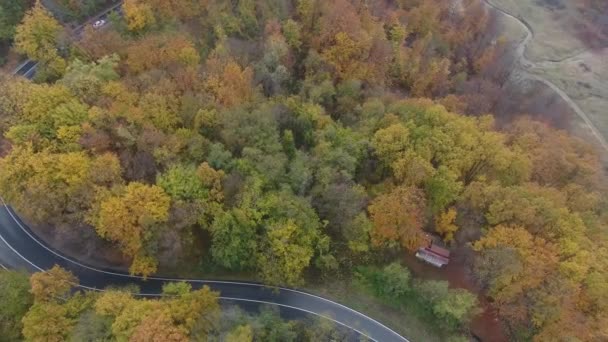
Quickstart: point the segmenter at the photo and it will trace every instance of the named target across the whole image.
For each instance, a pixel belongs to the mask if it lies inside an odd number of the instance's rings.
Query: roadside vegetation
[[[337,328],[332,321],[321,318],[306,317],[296,320],[283,320],[275,307],[262,306],[250,313],[241,310],[231,305],[220,305],[218,292],[212,291],[206,286],[196,290],[186,283],[168,283],[163,287],[162,296],[153,298],[139,296],[139,290],[132,286],[106,289],[102,292],[78,290],[78,281],[73,275],[57,266],[46,272],[33,274],[29,280],[27,275],[17,272],[0,270],[0,303],[4,305],[0,311],[0,331],[3,340],[10,341],[94,341],[169,342],[206,341],[243,342],[260,341],[351,341],[360,339],[351,332]]]
[[[523,116],[499,127],[491,114],[507,96],[502,88],[512,67],[508,44],[498,36],[496,19],[479,0],[464,0],[457,7],[426,0],[387,2],[242,0],[238,1],[125,0],[122,16],[114,13],[104,29],[87,28],[81,37],[66,39],[61,25],[39,4],[30,11],[16,30],[15,47],[41,63],[35,82],[4,76],[0,82],[0,130],[4,147],[0,161],[0,194],[34,225],[79,236],[80,229],[90,229],[121,251],[131,273],[145,276],[166,272],[185,262],[277,285],[299,286],[342,279],[357,279],[357,286],[400,311],[414,307],[444,339],[469,336],[468,323],[478,312],[476,296],[442,282],[414,279],[399,263],[403,255],[428,244],[429,234],[474,256],[465,265],[497,309],[508,336],[516,340],[603,339],[608,335],[608,257],[606,227],[606,179],[597,152],[582,140]],[[172,320],[182,334],[193,334],[177,321]]]

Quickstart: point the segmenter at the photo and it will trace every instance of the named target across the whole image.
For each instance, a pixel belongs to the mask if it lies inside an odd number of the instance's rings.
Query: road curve
[[[150,277],[146,280],[140,277],[109,270],[99,269],[80,263],[65,256],[47,245],[36,236],[8,205],[2,201],[0,207],[0,268],[25,269],[30,272],[44,271],[58,265],[74,273],[79,279],[81,288],[99,291],[111,285],[117,286],[131,284],[139,285],[143,296],[158,296],[164,283],[175,281],[186,281],[196,288],[207,285],[213,290],[220,291],[220,301],[245,306],[256,304],[269,304],[297,312],[311,314],[329,319],[374,341],[383,342],[409,342],[408,340],[379,322],[359,312],[328,299],[295,289],[283,288],[269,288],[257,283],[190,279],[177,279],[157,277]]]
[[[603,136],[595,126],[587,115],[571,97],[554,83],[547,79],[524,70],[536,67],[540,64],[530,61],[525,55],[525,51],[528,44],[534,37],[534,33],[530,25],[522,19],[504,10],[487,0],[483,0],[487,5],[503,15],[513,19],[523,27],[526,32],[526,38],[520,43],[516,49],[516,55],[523,67],[522,70],[527,78],[541,82],[551,88],[560,98],[567,103],[570,108],[582,119],[593,135],[598,141],[604,150],[608,151],[608,144]]]

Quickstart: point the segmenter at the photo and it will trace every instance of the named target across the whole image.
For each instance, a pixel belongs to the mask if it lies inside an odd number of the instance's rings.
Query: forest
[[[467,250],[467,270],[496,309],[509,339],[526,341],[599,340],[608,339],[608,258],[606,177],[599,153],[588,143],[519,112],[506,123],[491,114],[507,94],[503,88],[512,66],[511,47],[500,35],[496,19],[481,0],[444,1],[422,0],[231,0],[124,0],[121,13],[112,13],[104,29],[87,28],[81,35],[72,34],[37,1],[14,30],[14,49],[40,63],[34,82],[0,74],[0,195],[34,226],[85,236],[83,230],[91,230],[120,250],[132,274],[148,276],[194,263],[204,270],[237,274],[272,285],[303,287],[337,278],[350,279],[377,299],[404,308],[413,302],[422,316],[439,323],[443,336],[467,336],[469,320],[479,312],[476,295],[438,281],[415,279],[400,261],[436,236],[452,249]],[[32,276],[33,302],[24,308],[23,335],[29,339],[64,340],[66,331],[79,332],[78,314],[109,316],[112,335],[135,341],[146,341],[146,332],[134,323],[151,325],[180,337],[193,335],[194,323],[179,308],[185,300],[200,303],[200,314],[213,309],[212,292],[175,285],[168,313],[155,301],[138,301],[125,292],[108,292],[98,297],[83,292],[70,299],[63,280],[54,285]],[[63,329],[31,332],[28,321],[56,316]],[[71,276],[57,269],[59,280]]]

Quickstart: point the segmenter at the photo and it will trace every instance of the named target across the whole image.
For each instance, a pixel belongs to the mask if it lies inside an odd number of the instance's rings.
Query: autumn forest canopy
[[[201,269],[237,273],[274,285],[303,286],[337,277],[354,278],[378,298],[403,303],[417,302],[434,319],[444,322],[448,333],[466,333],[469,320],[476,312],[476,295],[448,288],[446,283],[415,280],[399,262],[434,237],[467,254],[466,268],[497,310],[510,338],[517,340],[554,341],[559,339],[600,340],[608,338],[608,254],[606,178],[599,156],[589,144],[523,115],[501,126],[492,115],[501,97],[511,64],[510,46],[500,35],[495,17],[480,0],[445,1],[423,0],[231,0],[125,0],[122,14],[110,14],[108,26],[73,34],[37,2],[14,31],[14,48],[40,64],[34,81],[0,75],[0,195],[35,227],[86,236],[90,230],[122,252],[132,274],[147,276],[168,271],[186,263],[197,263]],[[113,317],[112,331],[120,329],[119,316],[135,310],[160,310],[160,302],[140,302],[118,291],[84,302],[98,314]],[[180,297],[169,304],[179,310],[148,317],[141,324],[170,325],[176,334],[189,334],[193,327],[179,309],[181,298],[194,298],[209,307],[207,290],[180,289]],[[128,337],[147,333],[131,326],[115,333]],[[70,310],[70,306],[55,304],[38,305],[37,310]],[[120,296],[121,306],[113,305],[111,296]]]

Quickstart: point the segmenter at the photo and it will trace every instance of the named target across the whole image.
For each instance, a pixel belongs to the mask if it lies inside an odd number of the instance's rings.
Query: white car
[[[101,27],[106,24],[106,20],[102,19],[100,19],[96,21],[92,24],[93,28],[97,28],[96,29]]]

